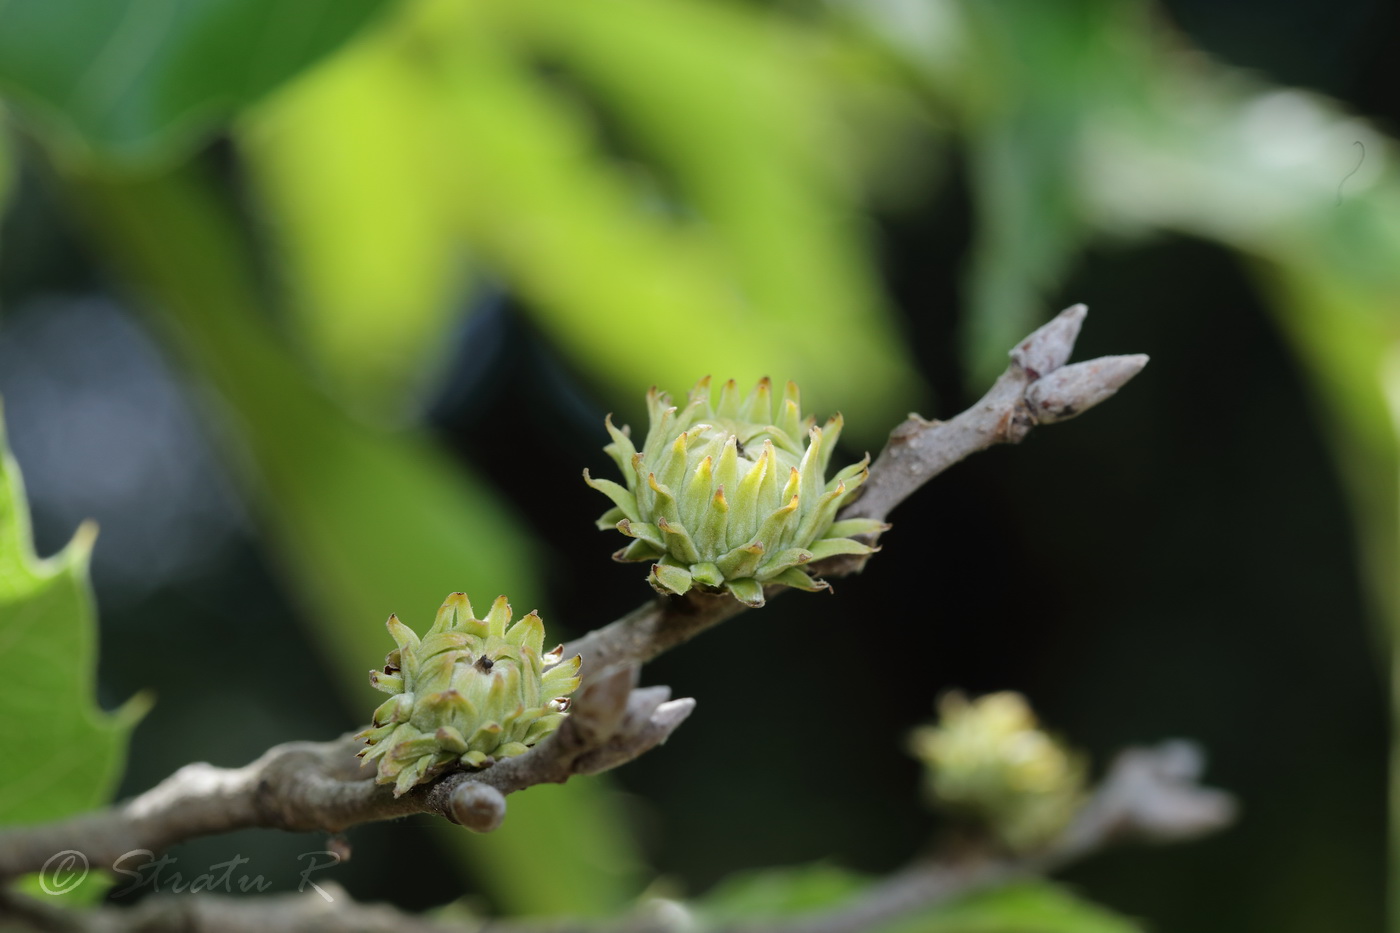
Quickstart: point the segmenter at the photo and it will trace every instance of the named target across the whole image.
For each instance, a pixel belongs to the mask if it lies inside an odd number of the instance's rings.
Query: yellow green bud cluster
[[[504,596],[497,598],[484,619],[477,619],[465,594],[453,593],[444,602],[427,634],[421,638],[393,615],[386,626],[398,647],[388,655],[383,670],[370,671],[370,685],[391,695],[374,713],[371,727],[357,735],[369,744],[359,755],[377,763],[377,783],[393,784],[396,797],[452,768],[478,769],[523,752],[555,730],[566,716],[570,694],[579,687],[580,656],[562,660],[562,646],[543,654],[544,627],[535,611],[510,626],[512,611]]]
[[[1007,848],[1018,852],[1031,851],[1051,841],[1066,827],[1084,800],[1086,772],[1084,761],[1039,727],[1035,716],[1022,695],[1002,691],[970,701],[958,692],[948,695],[939,703],[940,723],[916,730],[911,737],[911,751],[925,763],[926,789],[933,804],[972,817],[987,825]]]
[[[726,590],[747,605],[762,606],[764,584],[781,584],[814,591],[827,585],[804,571],[804,564],[841,554],[869,554],[873,548],[850,537],[885,530],[884,523],[866,519],[835,522],[836,513],[867,477],[868,456],[826,479],[826,470],[843,422],[838,414],[819,427],[801,413],[798,387],[789,381],[780,399],[774,397],[771,381],[764,377],[745,399],[732,379],[724,384],[714,405],[708,377],[696,385],[684,406],[673,405],[668,395],[653,388],[648,394],[649,430],[639,451],[626,430],[605,422],[613,442],[604,449],[621,469],[626,485],[584,474],[586,483],[610,497],[615,506],[597,521],[601,529],[616,529],[634,540],[613,556],[620,561],[651,561],[650,583],[661,593],[682,594],[694,587]]]

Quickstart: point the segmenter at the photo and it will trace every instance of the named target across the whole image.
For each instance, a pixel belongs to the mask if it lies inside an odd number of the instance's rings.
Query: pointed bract
[[[693,581],[692,573],[686,569],[670,565],[658,563],[653,566],[651,576],[652,585],[660,592],[667,594],[682,595],[691,588]]]
[[[369,744],[359,755],[368,761],[377,761],[376,782],[394,785],[394,796],[401,796],[413,787],[455,768],[478,768],[522,752],[551,733],[564,720],[559,701],[579,687],[580,656],[564,659],[560,648],[543,655],[544,627],[537,613],[531,612],[511,626],[512,611],[504,595],[495,600],[484,619],[477,619],[465,594],[453,593],[445,601],[427,635],[421,639],[393,615],[387,626],[399,648],[390,654],[385,669],[370,672],[371,685],[393,695],[375,711],[372,726],[357,735]]]

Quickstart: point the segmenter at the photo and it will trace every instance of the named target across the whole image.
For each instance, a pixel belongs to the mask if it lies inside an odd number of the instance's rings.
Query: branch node
[[[449,811],[451,819],[473,832],[484,833],[495,831],[502,823],[506,812],[506,801],[500,791],[486,784],[473,781],[467,781],[458,785],[451,793]]]

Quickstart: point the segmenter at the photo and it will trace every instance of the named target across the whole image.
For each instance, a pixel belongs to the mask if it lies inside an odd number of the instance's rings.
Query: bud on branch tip
[[[1109,356],[1061,367],[1033,382],[1026,388],[1026,399],[1036,420],[1041,423],[1053,423],[1070,419],[1097,405],[1110,397],[1145,367],[1149,358],[1143,354],[1121,356]]]

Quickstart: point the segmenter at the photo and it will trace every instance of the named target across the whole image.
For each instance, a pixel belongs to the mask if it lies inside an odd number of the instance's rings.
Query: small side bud
[[[371,727],[357,734],[368,743],[360,756],[377,764],[376,782],[393,785],[395,797],[453,770],[483,768],[500,759],[520,755],[553,732],[564,721],[570,696],[579,686],[580,657],[564,660],[560,649],[542,654],[545,630],[537,614],[530,613],[511,627],[511,609],[505,597],[497,598],[483,620],[473,617],[465,594],[449,594],[430,630],[422,639],[394,616],[388,626],[399,646],[390,656],[392,672],[372,671],[371,685],[392,695],[374,713]]]
[[[450,812],[454,821],[474,832],[483,833],[491,832],[499,828],[505,818],[506,804],[504,796],[496,789],[488,785],[473,781],[461,783],[453,792],[450,799]]]
[[[325,845],[326,850],[335,856],[340,864],[350,861],[352,856],[352,847],[347,837],[341,833],[334,833],[327,837]]]
[[[931,804],[982,823],[1012,852],[1034,851],[1051,842],[1063,832],[1085,801],[1085,763],[1055,738],[1041,730],[1026,700],[1017,693],[1001,692],[970,701],[958,692],[948,695],[939,703],[940,721],[936,726],[921,727],[911,735],[911,752],[926,765],[926,787]]]

